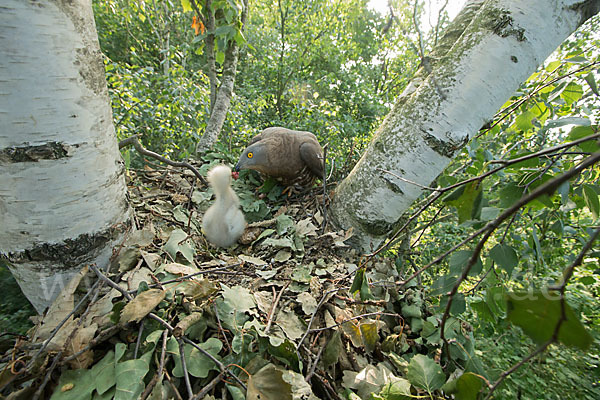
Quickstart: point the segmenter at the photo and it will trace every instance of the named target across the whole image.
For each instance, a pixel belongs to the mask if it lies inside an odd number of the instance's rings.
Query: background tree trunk
[[[239,46],[236,40],[230,40],[227,46],[223,68],[221,83],[215,95],[213,94],[214,86],[213,79],[211,79],[211,113],[205,131],[196,148],[196,152],[202,152],[211,148],[217,141],[228,112],[233,94],[237,65],[239,54]],[[246,21],[248,10],[248,0],[244,0],[244,5],[241,14],[241,27],[242,31]],[[214,43],[211,50],[214,52]],[[211,49],[207,45],[207,51]],[[214,60],[214,53],[212,59]]]
[[[130,214],[125,195],[124,167],[118,150],[102,60],[90,0],[76,0],[69,2],[50,0],[35,1],[5,0],[0,13],[0,80],[2,84],[0,95],[0,230],[0,252],[25,294],[38,311],[42,312],[53,300],[72,275],[90,262],[104,268],[108,263],[115,243],[120,241],[129,224]]]
[[[426,63],[396,102],[392,110],[376,133],[366,152],[350,174],[337,188],[331,210],[336,223],[343,228],[354,228],[355,245],[366,251],[375,248],[393,231],[401,216],[422,192],[420,187],[405,180],[427,186],[439,175],[457,153],[515,91],[556,48],[565,39],[586,20],[597,13],[600,7],[600,1],[546,0],[521,1],[517,0],[469,0],[461,13],[449,27],[446,34]]]

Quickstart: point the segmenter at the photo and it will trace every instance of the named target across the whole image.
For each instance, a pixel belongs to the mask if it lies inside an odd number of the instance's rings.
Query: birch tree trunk
[[[398,98],[392,110],[379,128],[364,155],[350,174],[336,189],[331,211],[336,224],[344,228],[354,227],[355,245],[367,251],[377,247],[397,225],[401,216],[421,193],[421,188],[400,178],[428,186],[443,170],[457,153],[514,92],[559,45],[576,29],[600,9],[600,0],[469,0],[414,80]]]
[[[86,264],[95,263],[100,267],[108,265],[115,243],[120,241],[129,224],[130,214],[125,195],[124,167],[118,150],[102,60],[90,0],[41,0],[37,1],[3,0],[0,15],[0,83],[0,255],[7,263],[28,299],[40,313],[49,305],[74,273]]]

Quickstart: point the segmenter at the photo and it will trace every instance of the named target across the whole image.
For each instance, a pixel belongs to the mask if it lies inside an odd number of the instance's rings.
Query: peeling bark
[[[517,0],[469,0],[427,61],[427,68],[421,68],[411,83],[396,101],[395,105],[378,130],[362,158],[350,174],[337,188],[331,211],[337,226],[347,229],[353,226],[355,245],[366,251],[376,248],[394,229],[402,215],[422,192],[422,188],[397,178],[398,176],[426,187],[438,176],[458,152],[478,130],[555,49],[564,40],[587,19],[597,13],[600,7],[599,0],[531,0],[526,2]]]
[[[25,294],[39,313],[46,308],[75,273],[85,264],[94,263],[100,267],[107,266],[115,243],[119,242],[128,228],[130,212],[125,196],[124,168],[118,149],[104,72],[90,0],[44,0],[36,1],[4,0],[0,13],[0,79],[2,86],[0,93],[0,228],[0,256],[6,261]]]

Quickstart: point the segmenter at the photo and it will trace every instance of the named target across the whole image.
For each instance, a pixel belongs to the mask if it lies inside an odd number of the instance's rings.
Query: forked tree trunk
[[[434,51],[426,68],[422,68],[409,86],[398,98],[395,105],[378,130],[364,155],[348,177],[337,187],[331,210],[336,223],[343,228],[354,228],[355,245],[367,251],[377,247],[397,225],[401,216],[421,193],[421,188],[398,177],[427,186],[441,173],[451,160],[478,130],[555,49],[576,29],[600,9],[600,0],[470,0],[448,29],[446,35]]]
[[[239,55],[239,45],[235,40],[231,40],[226,49],[220,86],[217,89],[211,72],[209,74],[211,85],[211,101],[210,116],[204,133],[197,145],[196,152],[201,153],[211,148],[217,141],[228,112],[233,94],[235,80]],[[240,18],[241,22],[241,30],[245,25],[249,8],[248,0],[244,0]],[[207,45],[207,51],[211,51],[214,53],[214,43],[211,45]],[[212,60],[212,65],[214,68],[214,55],[209,53],[208,57]]]
[[[100,267],[107,265],[115,243],[120,240],[129,223],[130,214],[125,195],[124,167],[118,150],[102,60],[90,0],[41,0],[37,1],[3,0],[0,12],[0,148],[0,253],[31,303],[40,313],[48,306],[74,273],[86,264],[95,263]]]

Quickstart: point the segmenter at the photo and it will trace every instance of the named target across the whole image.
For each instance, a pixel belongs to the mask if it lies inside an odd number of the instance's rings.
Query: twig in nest
[[[305,378],[305,382],[310,382],[310,380],[315,373],[318,362],[322,354],[322,353],[326,346],[324,345],[319,347],[319,350],[315,359],[308,373]]]
[[[145,320],[142,320],[139,327],[137,340],[136,341],[136,345],[134,350],[134,354],[133,358],[136,359],[138,354],[139,348],[140,348],[142,335],[143,333]]]
[[[206,356],[214,362],[222,373],[226,373],[234,379],[246,392],[247,388],[243,382],[232,372],[227,369],[223,363],[222,363],[209,353],[191,340],[184,336],[182,339],[185,342],[191,345],[204,355]]]
[[[119,149],[129,145],[133,145],[136,150],[141,154],[154,158],[164,163],[174,167],[183,167],[187,168],[192,171],[197,178],[204,184],[207,184],[206,180],[204,179],[197,169],[187,162],[176,162],[168,159],[156,153],[146,149],[141,145],[138,139],[141,135],[138,134],[125,139],[119,142]]]
[[[303,342],[304,341],[311,330],[311,326],[318,311],[321,306],[329,297],[329,295],[338,291],[342,289],[340,288],[335,288],[337,289],[332,289],[324,293],[317,306],[313,312],[310,319],[305,332],[301,338],[300,339],[297,345],[297,349],[299,349]]]
[[[98,344],[105,341],[109,339],[117,333],[121,328],[116,325],[108,328],[100,332],[97,337],[91,340],[88,345],[83,348],[77,352],[70,356],[65,358],[61,361],[61,365],[62,365],[78,357]]]
[[[216,303],[213,303],[214,310],[215,316],[219,330],[219,331],[223,337],[223,338],[228,349],[230,351],[232,350],[229,341],[223,328],[219,317],[218,312],[216,305]]]
[[[98,297],[102,283],[101,281],[97,281],[88,293],[93,293],[93,296],[85,311],[80,316],[75,327],[66,339],[62,348],[55,356],[49,369],[48,369],[44,379],[34,394],[31,400],[38,400],[41,396],[52,375],[52,373],[58,364],[64,352],[70,345],[76,334],[88,315],[92,305],[93,305]]]
[[[82,298],[74,308],[55,328],[51,333],[49,337],[44,342],[42,346],[36,353],[30,361],[26,367],[27,371],[33,365],[39,356],[45,349],[52,340],[56,335],[60,329],[78,310],[88,297],[94,293],[99,284],[98,280],[92,287]]]
[[[222,380],[224,373],[219,373],[215,378],[201,389],[201,391],[196,394],[191,400],[201,400]]]
[[[283,293],[288,287],[289,286],[291,282],[288,281],[285,285],[281,290],[275,299],[271,309],[269,313],[268,320],[264,330],[265,334],[267,334],[271,327],[275,311]]]
[[[140,397],[141,400],[148,398],[156,384],[160,381],[162,381],[163,372],[166,359],[165,354],[166,356],[166,350],[168,334],[168,330],[166,328],[163,333],[162,339],[162,344],[160,360],[158,370],[152,379],[146,387],[144,391]]]
[[[179,350],[182,366],[184,378],[185,383],[188,394],[188,398],[192,398],[193,396],[193,392],[191,386],[191,384],[188,371],[187,370],[186,361],[184,351],[184,343],[182,339],[181,338],[177,338],[177,340],[179,344]]]

